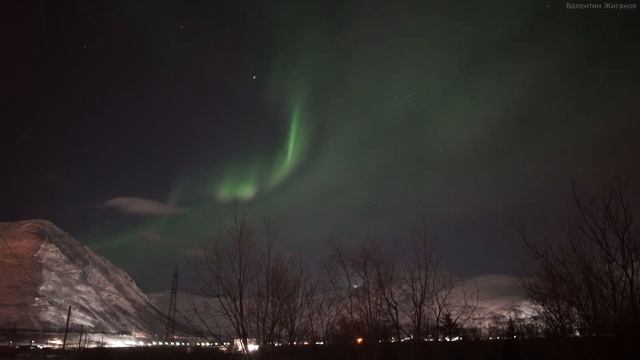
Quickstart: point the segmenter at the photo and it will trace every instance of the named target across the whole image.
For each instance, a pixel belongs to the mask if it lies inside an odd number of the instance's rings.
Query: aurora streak
[[[279,154],[271,159],[261,158],[252,162],[235,164],[226,172],[217,188],[217,198],[222,201],[235,200],[241,200],[245,201],[253,199],[260,191],[276,187],[286,179],[303,159],[308,134],[304,131],[304,127],[301,123],[300,107],[298,103],[292,112],[289,123],[286,139]],[[264,164],[273,164],[267,168]]]

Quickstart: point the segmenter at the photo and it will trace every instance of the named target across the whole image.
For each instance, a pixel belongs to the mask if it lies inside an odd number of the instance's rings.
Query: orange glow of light
[[[356,344],[359,345],[363,344],[364,340],[362,337],[357,337],[356,340]]]

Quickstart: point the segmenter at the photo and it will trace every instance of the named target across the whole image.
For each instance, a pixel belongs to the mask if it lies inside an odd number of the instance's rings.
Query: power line
[[[37,287],[37,285],[32,276],[28,271],[20,259],[15,253],[12,249],[5,237],[0,232],[0,237],[11,254],[16,260],[19,265],[23,271],[27,276],[32,286]]]
[[[26,275],[33,288],[36,289],[39,287],[37,283],[34,279],[31,273],[29,272],[24,264],[13,250],[4,235],[0,232],[0,237],[12,256],[14,257],[22,270]],[[42,297],[46,303],[54,309],[63,305],[52,304],[51,300],[46,296]],[[49,232],[45,227],[46,237],[47,242],[49,238]],[[27,305],[26,303],[23,304]]]

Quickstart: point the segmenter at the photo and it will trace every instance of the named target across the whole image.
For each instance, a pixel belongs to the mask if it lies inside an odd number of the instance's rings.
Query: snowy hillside
[[[9,223],[0,223],[0,233],[5,238],[0,240],[0,327],[7,328],[57,330],[64,326],[68,306],[72,306],[71,326],[78,328],[81,324],[89,331],[112,333],[119,332],[153,334],[164,332],[163,315],[137,286],[127,273],[104,258],[95,254],[88,248],[48,221],[41,219]]]
[[[468,302],[475,303],[476,288],[478,296],[477,307],[473,315],[477,325],[486,325],[495,320],[501,318],[506,318],[515,314],[526,318],[532,316],[534,313],[532,306],[521,286],[522,278],[501,274],[493,274],[466,278],[453,293],[452,303],[457,304],[460,306],[464,303],[464,297],[463,293],[466,293]]]

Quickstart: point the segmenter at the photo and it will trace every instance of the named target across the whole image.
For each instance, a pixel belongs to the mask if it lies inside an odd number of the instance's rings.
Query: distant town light
[[[250,352],[254,352],[258,350],[259,349],[259,345],[257,343],[256,339],[246,339],[247,343],[246,351]],[[237,351],[243,351],[244,346],[243,345],[243,341],[240,339],[234,339],[234,347],[235,347]]]

